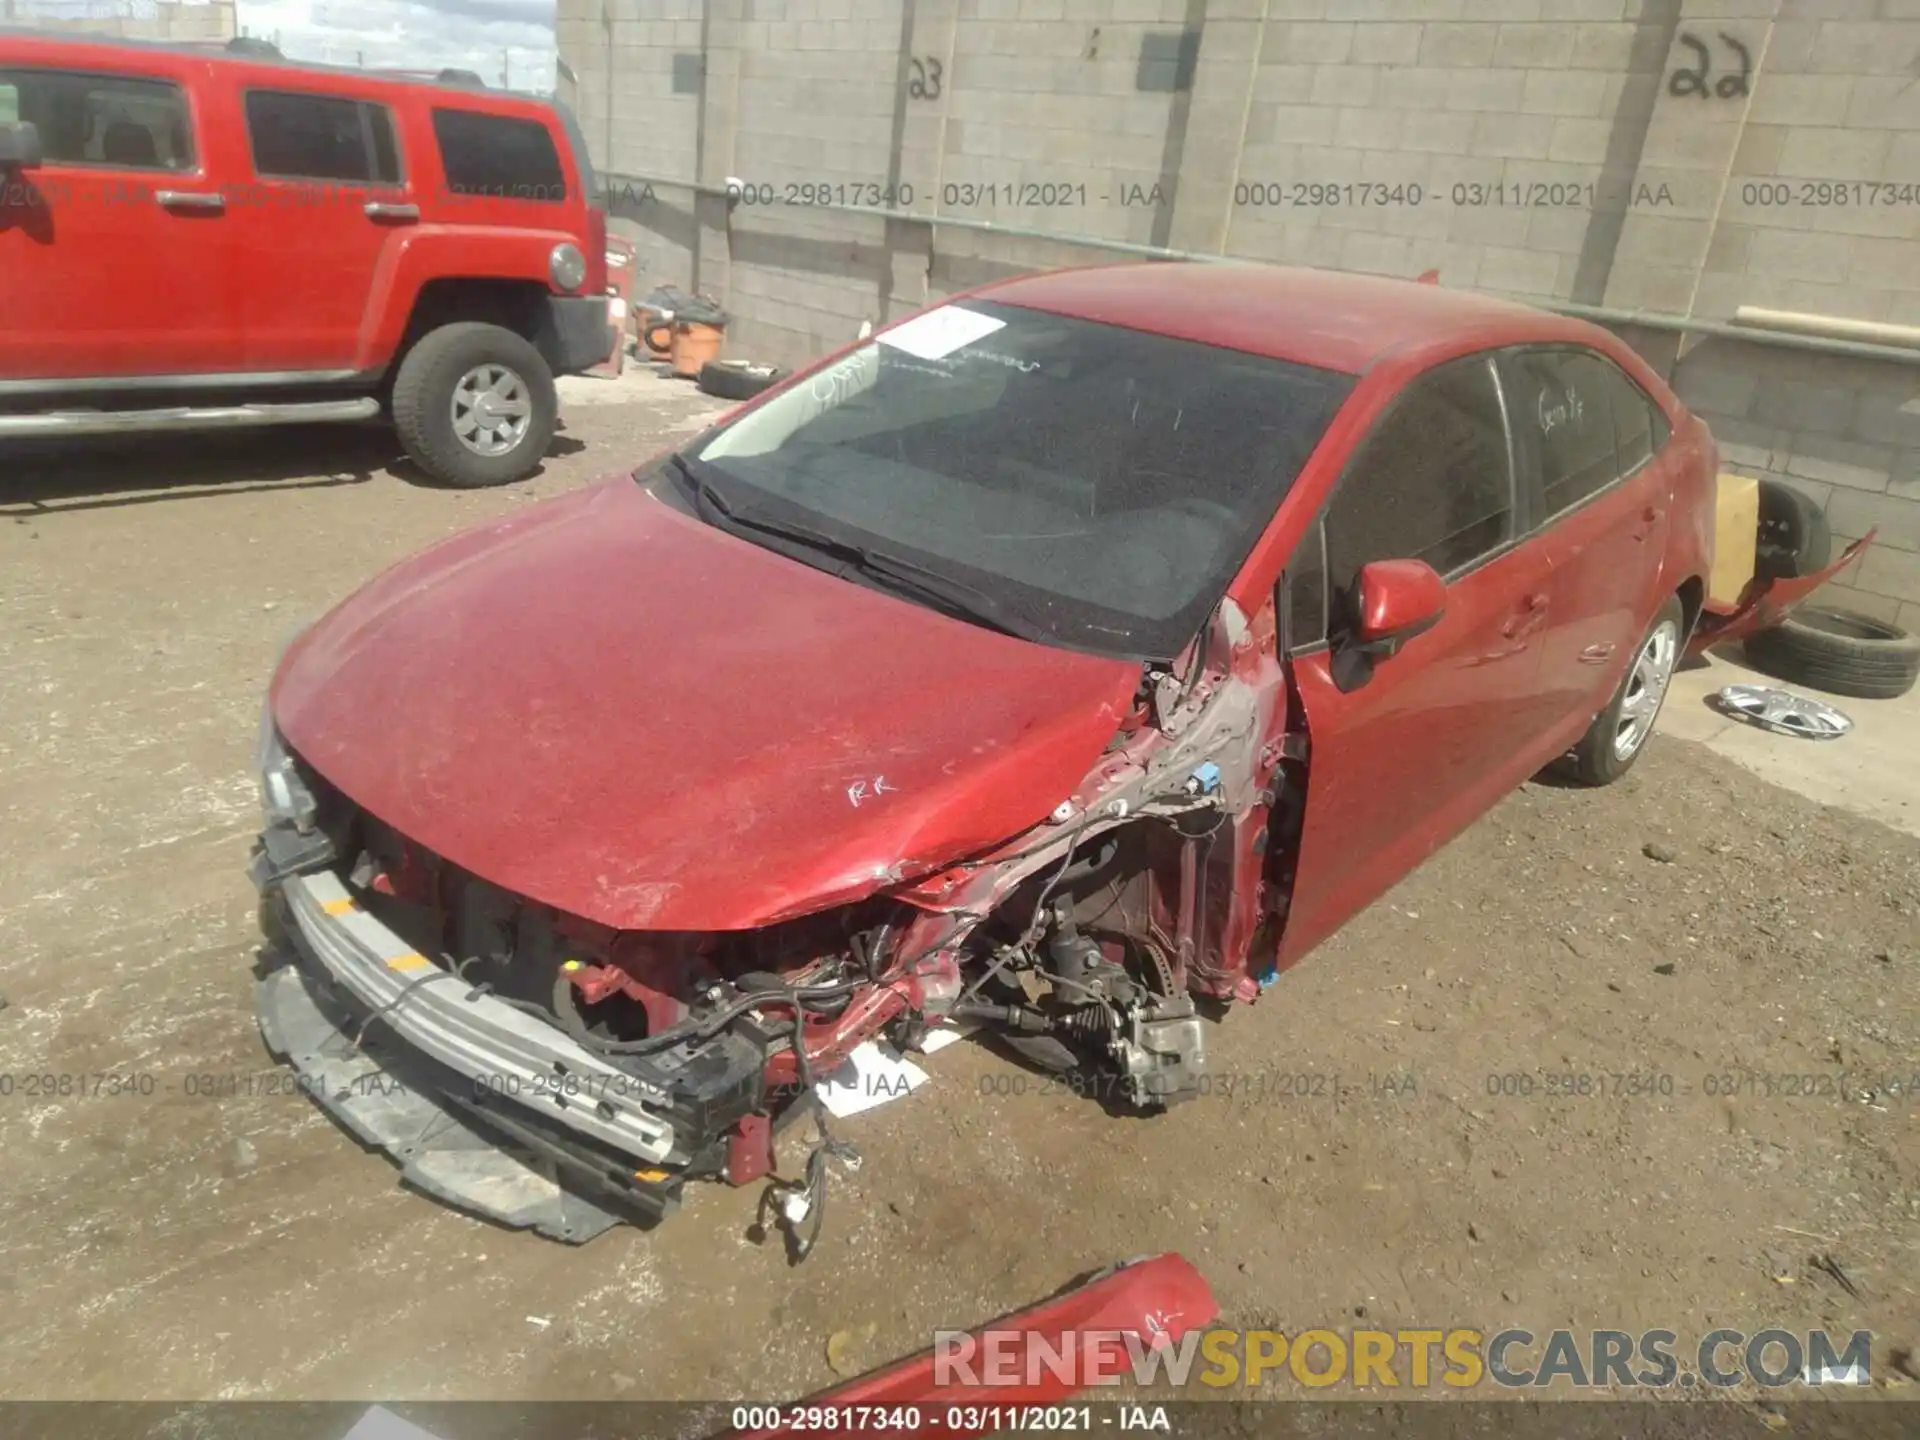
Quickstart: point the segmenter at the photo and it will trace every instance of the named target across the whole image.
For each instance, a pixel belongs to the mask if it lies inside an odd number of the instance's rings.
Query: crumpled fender
[[[1115,1332],[1136,1336],[1149,1347],[1177,1342],[1188,1333],[1213,1323],[1219,1310],[1207,1282],[1186,1258],[1172,1252],[1120,1264],[1023,1311],[1016,1312],[971,1332],[976,1345],[982,1333],[1020,1332],[1024,1347],[1043,1343],[1051,1356],[1065,1353],[1065,1339],[1071,1332]],[[935,1354],[932,1349],[796,1403],[792,1408],[919,1406],[925,1413],[927,1430],[947,1437],[986,1434],[992,1414],[983,1415],[981,1429],[952,1428],[943,1423],[948,1417],[947,1406],[988,1407],[1055,1403],[1075,1393],[1076,1387],[1042,1365],[1028,1366],[1024,1355],[1006,1366],[1037,1382],[1005,1385],[936,1384]],[[763,1440],[798,1432],[782,1426],[750,1432],[729,1430],[723,1435]]]
[[[1837,560],[1813,575],[1788,579],[1764,579],[1756,576],[1745,588],[1735,609],[1730,612],[1703,610],[1687,648],[1687,655],[1696,656],[1713,646],[1743,638],[1775,626],[1797,604],[1858,559],[1877,534],[1877,528],[1848,547]]]

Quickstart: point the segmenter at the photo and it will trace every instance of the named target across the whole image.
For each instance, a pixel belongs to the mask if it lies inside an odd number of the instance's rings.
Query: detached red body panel
[[[1688,646],[1688,653],[1697,655],[1714,646],[1745,638],[1774,626],[1798,603],[1856,561],[1877,535],[1877,527],[1851,545],[1834,562],[1812,575],[1787,579],[1756,579],[1750,583],[1732,612],[1705,611]]]
[[[447,541],[377,578],[303,636],[285,658],[271,701],[282,732],[297,751],[358,805],[439,856],[506,889],[616,930],[743,930],[912,879],[1039,822],[1075,788],[1130,706],[1138,667],[1012,639],[835,577],[698,523],[621,478]]]
[[[963,1436],[989,1433],[996,1428],[985,1416],[977,1427],[948,1427],[946,1409],[1054,1403],[1080,1392],[1081,1387],[1063,1381],[1037,1357],[1067,1353],[1081,1337],[1131,1335],[1147,1347],[1176,1343],[1189,1332],[1206,1327],[1218,1317],[1218,1308],[1207,1282],[1182,1255],[1168,1253],[1122,1265],[1066,1293],[970,1333],[969,1353],[980,1349],[985,1338],[1018,1332],[1021,1343],[1008,1347],[1016,1356],[1007,1366],[1023,1378],[1017,1385],[942,1383],[937,1353],[931,1350],[797,1403],[799,1407],[921,1407],[927,1432]],[[750,1432],[727,1432],[763,1440],[799,1432],[785,1426]],[[1112,1348],[1120,1365],[1105,1365],[1104,1374],[1125,1373],[1125,1341]]]

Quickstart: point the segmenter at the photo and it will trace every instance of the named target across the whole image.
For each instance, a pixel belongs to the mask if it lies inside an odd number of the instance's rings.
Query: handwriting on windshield
[[[870,388],[872,381],[870,370],[873,356],[857,353],[814,376],[809,384],[809,397],[817,403],[828,407],[837,406]]]
[[[870,781],[865,779],[859,780],[847,787],[847,796],[853,808],[859,808],[864,801],[869,801],[887,793],[894,793],[899,787],[888,784],[883,776],[875,776]]]
[[[1039,361],[1023,361],[1014,357],[988,351],[971,350],[965,353],[965,358],[982,360],[1003,365],[1024,373],[1030,373],[1041,369]]]

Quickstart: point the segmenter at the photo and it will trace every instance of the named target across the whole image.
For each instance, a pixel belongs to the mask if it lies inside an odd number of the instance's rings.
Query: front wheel
[[[552,373],[535,346],[508,329],[478,322],[458,322],[430,331],[407,354],[394,381],[391,406],[393,420],[409,456],[436,481],[465,488],[495,486],[524,479],[536,470],[553,437],[558,422],[558,401]]]
[[[1566,769],[1577,781],[1590,786],[1606,785],[1622,777],[1641,753],[1657,719],[1683,644],[1684,610],[1678,597],[1669,597],[1638,645],[1632,662],[1610,702],[1595,720],[1567,759]]]

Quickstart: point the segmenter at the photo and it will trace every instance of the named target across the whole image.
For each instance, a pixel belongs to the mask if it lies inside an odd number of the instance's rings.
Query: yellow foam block
[[[1751,477],[1722,473],[1716,479],[1716,518],[1714,559],[1708,582],[1708,603],[1727,608],[1735,605],[1754,572],[1759,513],[1759,481]]]

